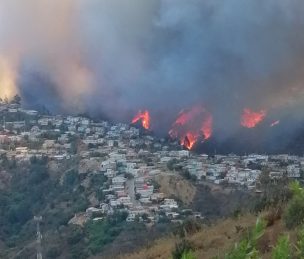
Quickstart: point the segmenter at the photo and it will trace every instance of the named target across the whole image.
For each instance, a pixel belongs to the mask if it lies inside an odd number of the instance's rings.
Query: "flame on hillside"
[[[255,111],[250,110],[252,109],[246,108],[245,108],[241,117],[241,125],[244,127],[249,128],[253,128],[257,126],[259,124],[265,119],[266,115],[267,114],[265,110]]]
[[[132,124],[134,124],[138,122],[138,121],[142,121],[141,122],[142,127],[148,130],[149,128],[150,130],[150,121],[151,123],[150,115],[148,110],[144,110],[146,111],[139,111],[136,115],[132,120]]]
[[[181,144],[182,145],[189,150],[192,149],[195,144],[199,139],[206,140],[210,138],[212,134],[212,129],[213,119],[211,114],[201,105],[198,105],[188,110],[182,110],[179,114],[172,126],[171,130],[169,132],[170,137],[174,139],[179,139]]]
[[[0,56],[0,98],[9,100],[13,98],[17,93],[16,80],[16,71],[15,66],[13,62]]]

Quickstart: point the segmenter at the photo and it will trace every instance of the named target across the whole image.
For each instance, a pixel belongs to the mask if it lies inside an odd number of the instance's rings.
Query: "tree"
[[[49,248],[46,253],[46,257],[50,259],[57,258],[60,256],[61,252],[59,247],[54,246],[50,248]]]
[[[67,240],[68,243],[72,245],[76,244],[81,241],[84,236],[84,233],[82,229],[77,226],[73,226],[69,229],[68,233]]]
[[[300,185],[298,182],[294,182],[290,184],[290,189],[292,193],[292,198],[289,202],[285,213],[284,218],[285,223],[288,228],[293,228],[302,224],[303,224],[304,220],[304,190]]]
[[[70,187],[74,187],[79,181],[79,175],[77,171],[73,170],[69,171],[65,174],[63,183],[64,183],[65,186]]]
[[[178,162],[179,161],[175,158],[170,160],[167,162],[167,168],[172,171],[173,170],[175,169],[175,166]]]

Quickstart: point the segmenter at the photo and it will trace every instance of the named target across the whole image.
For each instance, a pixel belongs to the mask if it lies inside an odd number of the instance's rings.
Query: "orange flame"
[[[202,124],[201,130],[204,136],[205,141],[206,140],[209,139],[212,135],[212,131],[213,119],[211,115],[211,114],[208,113],[206,119]]]
[[[144,111],[139,111],[136,116],[132,119],[132,124],[136,123],[140,120],[143,127],[144,128],[148,130],[149,128],[150,130],[150,115],[148,111],[146,110]]]
[[[169,132],[170,137],[176,139],[174,138],[179,138],[181,144],[188,149],[192,149],[194,145],[198,140],[201,136],[205,140],[209,139],[212,134],[212,129],[213,119],[210,113],[203,107],[198,105],[194,107],[189,110],[182,110],[173,124],[171,129]]]
[[[185,147],[189,150],[191,150],[192,149],[194,145],[197,141],[199,137],[200,136],[191,132],[187,132],[184,138],[180,140],[181,145]]]
[[[279,124],[280,122],[280,120],[277,120],[275,121],[269,125],[271,126],[269,127],[273,127]]]
[[[17,94],[16,77],[16,70],[15,65],[13,61],[0,56],[0,98],[3,98],[12,99],[15,94]]]
[[[265,110],[261,110],[257,112],[255,112],[249,109],[250,108],[245,108],[241,117],[241,125],[244,127],[249,128],[253,128],[263,121],[266,116],[266,112]]]

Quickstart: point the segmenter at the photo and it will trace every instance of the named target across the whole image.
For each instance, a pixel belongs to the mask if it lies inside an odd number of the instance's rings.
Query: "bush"
[[[180,242],[175,244],[175,248],[172,253],[172,259],[189,259],[187,258],[191,259],[191,257],[187,257],[185,256],[190,256],[193,249],[193,245],[190,242],[190,241],[184,239]]]
[[[190,252],[186,252],[182,255],[182,259],[196,259],[196,258],[193,253],[192,251],[188,251]]]
[[[79,183],[79,175],[77,171],[72,170],[70,171],[65,174],[63,184],[64,182],[64,186],[69,187],[73,187],[77,184]]]
[[[187,235],[192,235],[197,232],[201,230],[202,229],[202,225],[198,220],[192,219],[186,219],[182,224],[177,226],[178,227],[174,230],[174,234],[179,236],[179,237],[183,238]]]
[[[288,236],[282,236],[278,239],[277,244],[274,248],[272,254],[272,259],[287,259],[291,258],[290,245]]]
[[[68,244],[73,245],[77,244],[79,242],[84,238],[84,234],[82,230],[78,227],[76,226],[72,226],[68,234],[67,239]]]
[[[53,248],[48,249],[46,253],[46,258],[52,259],[57,258],[60,256],[61,252],[60,253],[60,248],[56,247],[51,247]]]
[[[246,258],[251,259],[256,259],[260,258],[258,252],[256,248],[257,242],[264,234],[266,223],[258,218],[255,227],[251,232],[249,237],[243,240],[238,244],[236,244],[232,251],[229,253],[225,255],[225,259],[242,259]]]
[[[302,224],[304,220],[304,199],[303,201],[300,197],[296,197],[292,199],[288,205],[287,210],[284,216],[284,220],[287,227],[289,228],[293,228]]]
[[[289,202],[287,208],[287,209],[284,215],[284,219],[285,223],[288,228],[293,228],[300,225],[304,222],[304,189],[300,187],[299,182],[295,182],[290,185],[290,188],[292,192],[292,198]]]
[[[299,232],[298,235],[298,240],[295,246],[296,250],[296,255],[297,253],[298,258],[304,258],[304,228],[302,227]]]
[[[124,212],[115,212],[111,217],[104,221],[90,222],[86,225],[86,230],[88,234],[89,238],[89,244],[88,248],[91,253],[95,254],[101,251],[104,245],[105,245],[114,241],[117,236],[119,235],[123,228],[125,223],[125,220],[128,214]]]
[[[264,219],[267,223],[267,227],[272,226],[275,222],[276,221],[280,219],[281,219],[282,209],[279,205],[277,208],[271,208],[268,212],[264,217]]]
[[[248,258],[248,255],[251,253],[251,249],[249,245],[247,240],[243,240],[238,244],[236,244],[233,250],[229,253],[225,255],[225,259],[241,259]]]

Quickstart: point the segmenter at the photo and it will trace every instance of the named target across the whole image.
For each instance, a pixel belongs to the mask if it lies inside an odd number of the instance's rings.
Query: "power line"
[[[40,223],[42,220],[42,216],[34,216],[34,220],[36,221],[36,232],[37,236],[36,245],[37,255],[37,259],[42,259],[42,244],[41,246],[42,239],[42,235],[40,229]]]

